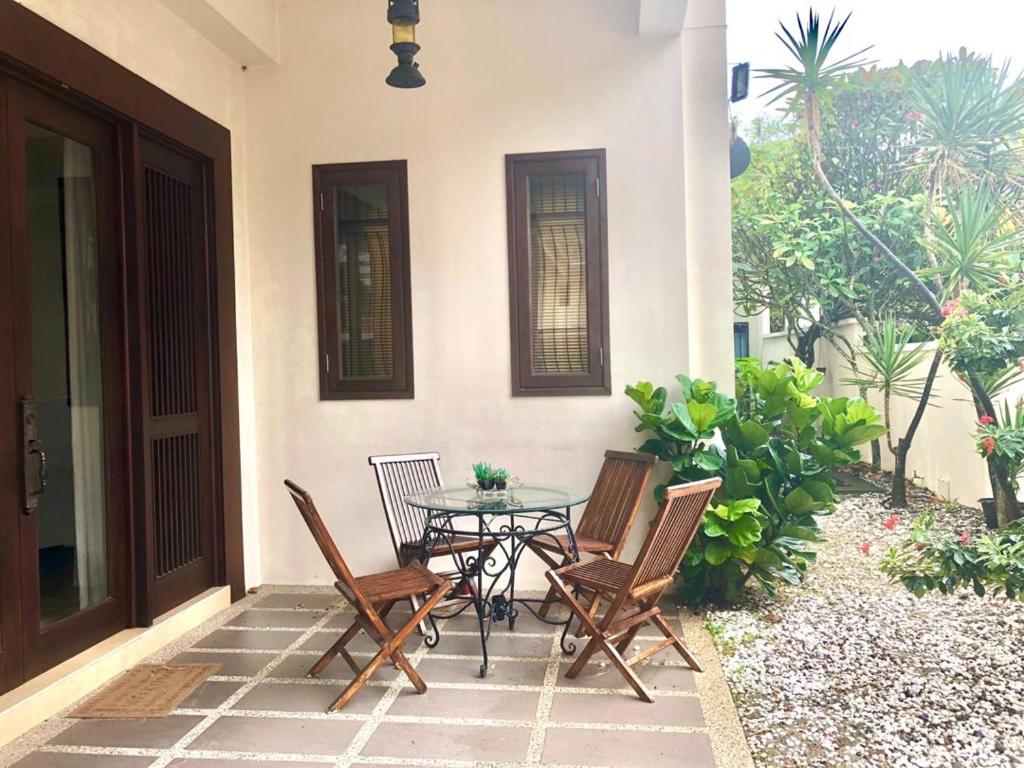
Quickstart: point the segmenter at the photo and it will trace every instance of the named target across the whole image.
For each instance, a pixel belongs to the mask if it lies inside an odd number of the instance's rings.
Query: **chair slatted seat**
[[[719,477],[668,488],[638,556],[632,564],[599,558],[585,562],[571,564],[549,571],[546,575],[553,588],[580,621],[583,632],[590,640],[565,675],[574,679],[598,650],[604,652],[640,698],[648,702],[654,701],[631,667],[668,647],[674,647],[692,669],[702,671],[698,663],[662,615],[659,601],[672,581],[685,553],[696,533],[711,498],[721,484]],[[622,656],[641,628],[649,621],[666,637],[627,660]],[[579,601],[580,589],[590,590],[610,601],[608,609],[599,623],[591,610]]]
[[[617,559],[623,550],[642,501],[651,472],[657,460],[654,455],[608,450],[592,492],[574,533],[579,554],[597,555],[603,558]],[[551,568],[557,568],[573,562],[572,550],[567,535],[539,537],[530,542],[531,549]],[[553,586],[548,592],[539,613],[545,617],[556,595]],[[602,599],[599,593],[591,600],[592,615],[596,615]]]
[[[439,488],[443,485],[440,470],[440,454],[435,451],[402,454],[369,456],[368,461],[374,470],[398,566],[403,567],[420,560],[423,553],[422,540],[429,512],[406,503],[406,497],[411,494]],[[471,537],[453,537],[449,541],[435,543],[426,550],[427,559],[450,556],[460,558],[467,553],[476,554],[480,544],[478,539]],[[461,577],[456,570],[440,574],[448,579],[459,575],[456,592],[464,588],[472,589],[472,584]],[[493,542],[484,542],[482,562],[495,546]],[[416,597],[411,599],[413,610],[417,608]],[[466,572],[465,563],[461,563],[461,571]]]
[[[417,562],[399,569],[358,577],[352,574],[324,523],[309,493],[290,480],[285,480],[285,485],[325,559],[337,579],[335,586],[357,612],[353,623],[307,673],[307,677],[317,677],[339,654],[353,670],[355,677],[328,708],[328,712],[340,710],[365,684],[384,661],[390,658],[406,675],[418,693],[425,693],[427,686],[401,650],[408,636],[453,587],[450,581],[432,572]],[[360,668],[345,648],[362,628],[381,648],[365,668]],[[414,598],[421,598],[423,602],[400,629],[393,632],[384,620],[396,602]]]

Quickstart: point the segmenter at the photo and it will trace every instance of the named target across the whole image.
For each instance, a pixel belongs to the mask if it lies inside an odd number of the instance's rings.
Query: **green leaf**
[[[702,526],[702,530],[704,534],[711,538],[726,536],[727,532],[720,519],[712,515],[707,515],[704,519]]]
[[[887,430],[885,426],[880,424],[862,424],[847,429],[841,436],[843,440],[852,446],[859,445],[884,436]]]
[[[704,555],[705,559],[710,565],[717,566],[721,565],[727,561],[732,555],[732,547],[728,540],[724,539],[716,538],[708,542]]]
[[[705,433],[717,415],[717,410],[714,405],[707,403],[699,403],[692,400],[687,403],[687,410],[692,418],[692,422],[698,433]]]
[[[693,462],[695,466],[710,472],[716,472],[725,465],[725,458],[719,454],[709,450],[700,450],[693,455]]]
[[[727,535],[729,540],[734,546],[743,548],[751,546],[760,540],[762,528],[761,524],[756,517],[749,515],[734,521],[728,525]]]
[[[696,439],[698,431],[688,408],[686,404],[676,403],[672,405],[672,410],[682,427],[690,433],[690,440]]]

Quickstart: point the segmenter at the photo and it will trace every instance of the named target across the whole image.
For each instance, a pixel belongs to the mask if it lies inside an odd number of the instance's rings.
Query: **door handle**
[[[48,476],[48,470],[46,453],[42,448],[41,442],[37,440],[28,450],[29,456],[36,456],[38,468],[37,473],[37,484],[38,491],[37,495],[42,493],[47,486]]]
[[[30,397],[22,397],[19,404],[21,417],[22,441],[23,485],[22,489],[23,501],[22,507],[25,514],[31,514],[38,508],[38,498],[46,489],[48,472],[46,455],[38,436],[36,402]]]

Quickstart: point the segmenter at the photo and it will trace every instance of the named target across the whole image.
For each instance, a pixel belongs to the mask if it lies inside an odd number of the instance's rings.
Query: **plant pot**
[[[494,485],[495,489],[500,490],[505,490],[507,487],[507,480],[495,480]]]
[[[487,480],[481,480],[477,481],[478,489],[486,491],[494,489],[494,479],[489,479]]]
[[[994,498],[990,497],[978,499],[984,514],[986,528],[993,530],[998,529],[998,521],[996,503]]]

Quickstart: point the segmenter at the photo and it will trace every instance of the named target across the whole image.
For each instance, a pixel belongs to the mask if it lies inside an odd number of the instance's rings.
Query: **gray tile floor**
[[[34,750],[14,764],[19,768],[295,768],[306,766],[491,766],[495,768],[588,766],[709,768],[716,765],[712,748],[713,729],[708,723],[695,676],[669,648],[638,671],[657,697],[652,705],[636,700],[613,667],[592,663],[576,680],[567,680],[558,631],[529,616],[521,617],[514,634],[496,629],[490,643],[493,667],[487,679],[478,678],[479,642],[472,620],[464,616],[441,624],[442,643],[431,651],[415,636],[406,649],[430,690],[418,696],[401,673],[387,664],[340,714],[324,713],[352,672],[338,659],[316,680],[305,679],[305,672],[352,618],[332,594],[275,590],[245,598],[190,638],[190,647],[161,655],[160,660],[221,663],[221,668],[170,717],[148,720],[53,720],[25,738]],[[369,660],[375,646],[363,635],[350,646],[357,659]]]

